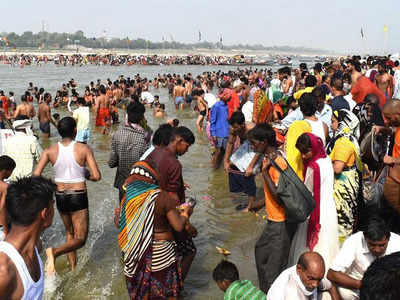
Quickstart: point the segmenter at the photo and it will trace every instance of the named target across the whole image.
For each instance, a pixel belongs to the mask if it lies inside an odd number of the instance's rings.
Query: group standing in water
[[[241,279],[233,262],[223,261],[214,269],[213,277],[226,299],[364,299],[372,293],[396,293],[398,277],[387,265],[398,266],[400,258],[399,194],[400,184],[400,126],[399,63],[386,57],[367,59],[365,63],[356,56],[346,60],[338,60],[316,65],[310,71],[304,63],[297,69],[285,67],[277,71],[248,69],[225,72],[208,72],[195,76],[189,73],[159,75],[151,81],[138,75],[128,77],[120,76],[116,81],[90,82],[81,96],[73,79],[62,86],[53,99],[49,93],[30,84],[20,104],[0,93],[3,127],[12,122],[14,134],[3,141],[0,163],[0,180],[12,176],[10,185],[0,185],[1,200],[0,213],[5,239],[0,245],[0,264],[8,270],[0,278],[0,294],[7,298],[41,299],[43,290],[43,270],[37,250],[41,245],[39,237],[43,230],[51,225],[54,212],[52,198],[55,193],[56,205],[66,230],[66,242],[59,246],[46,248],[46,272],[54,275],[56,258],[66,253],[72,270],[77,266],[77,250],[84,246],[89,232],[88,218],[89,206],[86,181],[100,181],[101,175],[90,142],[91,107],[95,125],[105,134],[111,133],[111,124],[121,124],[112,137],[108,167],[117,168],[114,186],[118,191],[119,201],[114,213],[129,299],[177,299],[182,295],[184,284],[197,250],[193,240],[199,233],[189,220],[197,202],[184,194],[191,188],[184,180],[178,157],[184,155],[196,141],[192,130],[179,125],[179,119],[169,120],[153,132],[146,123],[145,109],[152,109],[155,117],[165,118],[165,100],[151,93],[161,87],[167,88],[176,111],[193,107],[200,114],[194,120],[198,133],[207,135],[210,143],[211,167],[217,170],[222,163],[228,177],[230,193],[246,193],[248,201],[237,209],[254,214],[265,206],[267,224],[255,245],[255,268],[258,278],[259,288],[249,281]],[[284,175],[289,174],[312,195],[314,206],[306,220],[293,222],[288,218],[289,208],[284,204],[281,186]],[[50,135],[50,124],[55,125],[62,140],[42,151],[32,131],[32,120],[36,115],[33,98],[37,98],[39,127],[45,139]],[[55,172],[54,183],[40,176],[49,161]],[[50,111],[66,106],[70,115],[60,119]],[[257,176],[263,182],[264,192],[261,198],[256,193]],[[387,279],[385,287],[375,285],[378,277]],[[119,120],[118,109],[126,110],[125,120]],[[15,288],[10,288],[10,279],[16,282]]]

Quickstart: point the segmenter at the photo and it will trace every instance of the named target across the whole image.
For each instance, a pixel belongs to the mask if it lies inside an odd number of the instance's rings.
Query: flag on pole
[[[364,38],[364,34],[362,26],[361,28],[361,36],[362,40]]]
[[[199,41],[201,41],[201,37],[202,38],[200,30],[199,29],[198,35],[199,33]]]
[[[388,30],[388,26],[386,25],[384,25],[383,31],[386,33]]]

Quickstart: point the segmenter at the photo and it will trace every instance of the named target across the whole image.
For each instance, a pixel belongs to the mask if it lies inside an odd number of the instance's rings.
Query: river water
[[[259,215],[240,213],[235,210],[236,205],[247,202],[246,196],[230,194],[227,177],[222,168],[214,172],[209,165],[210,155],[207,138],[196,132],[195,122],[197,115],[194,111],[188,109],[182,112],[175,112],[175,108],[168,96],[167,89],[152,89],[151,93],[160,95],[160,102],[166,104],[168,118],[177,117],[183,125],[192,129],[196,136],[196,142],[180,160],[183,166],[184,181],[191,185],[197,198],[198,203],[192,216],[192,223],[197,227],[199,234],[195,241],[198,250],[197,255],[185,283],[186,299],[223,299],[223,294],[212,279],[212,271],[222,257],[216,250],[215,246],[221,246],[232,251],[229,260],[237,265],[241,279],[248,279],[258,285],[254,257],[255,243],[266,221]],[[113,211],[118,202],[118,191],[112,187],[116,169],[110,169],[107,164],[110,148],[111,135],[102,135],[92,124],[92,139],[89,144],[93,149],[102,174],[102,180],[97,183],[88,182],[90,226],[87,244],[78,251],[78,264],[75,272],[70,272],[66,256],[58,257],[56,267],[58,274],[55,280],[45,280],[45,299],[127,299],[125,283],[120,262],[120,254],[117,242],[117,230],[113,223]],[[108,78],[115,80],[120,74],[128,77],[138,73],[143,77],[153,78],[159,73],[174,73],[181,74],[190,72],[196,76],[204,71],[227,70],[237,68],[226,66],[127,66],[116,67],[104,66],[59,67],[51,64],[39,67],[35,66],[22,68],[0,65],[0,89],[7,91],[14,91],[19,104],[20,95],[26,90],[29,82],[33,82],[35,86],[42,87],[54,95],[59,86],[72,78],[78,83],[80,94],[89,82],[100,79],[104,82]],[[53,224],[43,235],[44,247],[60,245],[64,240],[64,228],[57,212]],[[56,130],[53,126],[51,139],[40,139],[41,146],[45,148],[59,140]],[[146,115],[149,125],[155,130],[164,120],[154,119],[151,111],[147,110]],[[257,184],[257,198],[263,198],[262,184],[258,177]],[[53,176],[51,169],[48,165],[44,175]],[[58,109],[61,117],[68,115],[66,110]],[[118,130],[118,125],[113,125],[112,132]],[[34,125],[38,127],[37,118]],[[120,112],[122,120],[123,112]]]

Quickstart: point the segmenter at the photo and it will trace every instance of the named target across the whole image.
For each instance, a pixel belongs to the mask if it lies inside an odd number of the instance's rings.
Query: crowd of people
[[[150,80],[139,75],[89,83],[80,95],[78,84],[73,79],[62,85],[54,96],[31,83],[18,105],[12,93],[0,92],[2,126],[13,128],[3,140],[0,164],[0,219],[4,241],[0,243],[0,295],[6,299],[41,299],[43,291],[43,268],[49,276],[56,273],[55,264],[56,258],[66,253],[72,271],[76,266],[77,251],[84,246],[89,232],[87,181],[101,181],[101,174],[90,144],[90,119],[105,134],[110,134],[111,123],[119,126],[112,136],[108,167],[117,169],[113,186],[118,190],[119,201],[114,214],[129,299],[178,299],[183,293],[184,281],[196,256],[195,237],[199,234],[190,219],[197,202],[186,195],[191,186],[185,183],[179,158],[195,143],[195,134],[176,119],[166,119],[165,101],[171,101],[177,110],[193,109],[199,113],[195,122],[198,133],[207,135],[210,146],[210,167],[217,170],[222,165],[229,181],[229,192],[247,194],[248,202],[237,207],[238,213],[256,213],[264,208],[267,222],[254,247],[255,262],[254,271],[258,277],[258,286],[248,280],[240,279],[237,267],[225,258],[215,267],[212,276],[226,299],[344,299],[399,299],[400,231],[400,64],[385,57],[367,59],[364,64],[359,56],[314,65],[310,70],[303,62],[298,68],[282,67],[278,71],[245,69],[226,72],[205,72],[199,75],[161,74]],[[51,225],[54,213],[53,195],[66,232],[66,242],[59,246],[50,246],[45,250],[47,261],[44,269],[39,254],[41,233]],[[55,126],[61,139],[43,151],[32,131],[32,120],[37,115],[43,138],[49,137],[51,124]],[[145,110],[153,110],[153,116],[166,121],[154,131],[147,125]],[[55,172],[54,182],[41,176],[49,161]],[[152,93],[161,88],[168,89],[170,98],[164,101]],[[65,106],[71,115],[61,118],[51,112]],[[261,181],[264,189],[263,197],[257,197],[257,185]],[[219,249],[226,257],[230,251]],[[304,210],[305,216],[297,217]]]
[[[124,55],[120,54],[76,54],[68,55],[64,54],[50,55],[45,55],[22,54],[18,55],[0,55],[0,62],[14,66],[21,66],[40,65],[50,63],[62,66],[104,65],[118,66],[123,65],[210,65],[222,65],[245,64],[249,65],[256,64],[260,64],[256,57],[245,57],[242,55],[233,56],[219,55],[200,55],[196,54],[192,55],[132,55],[128,54]]]

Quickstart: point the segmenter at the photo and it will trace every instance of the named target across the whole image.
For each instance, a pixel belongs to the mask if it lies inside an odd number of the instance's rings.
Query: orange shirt
[[[376,85],[377,84],[372,83],[370,79],[364,76],[361,76],[352,88],[351,93],[355,102],[360,103],[364,101],[365,97],[369,94],[375,94],[379,99],[379,106],[381,109],[384,105],[386,101],[385,95],[383,93]]]
[[[271,221],[278,222],[282,222],[286,220],[285,211],[283,206],[278,204],[273,197],[270,192],[267,185],[264,183],[265,204],[266,208],[267,219]],[[272,180],[277,186],[279,181],[280,176],[280,172],[271,166],[268,172]],[[280,155],[275,159],[275,163],[284,171],[287,167],[286,161]]]
[[[396,129],[395,136],[393,150],[393,154],[392,154],[394,158],[396,158],[400,157],[400,127],[399,127]]]

